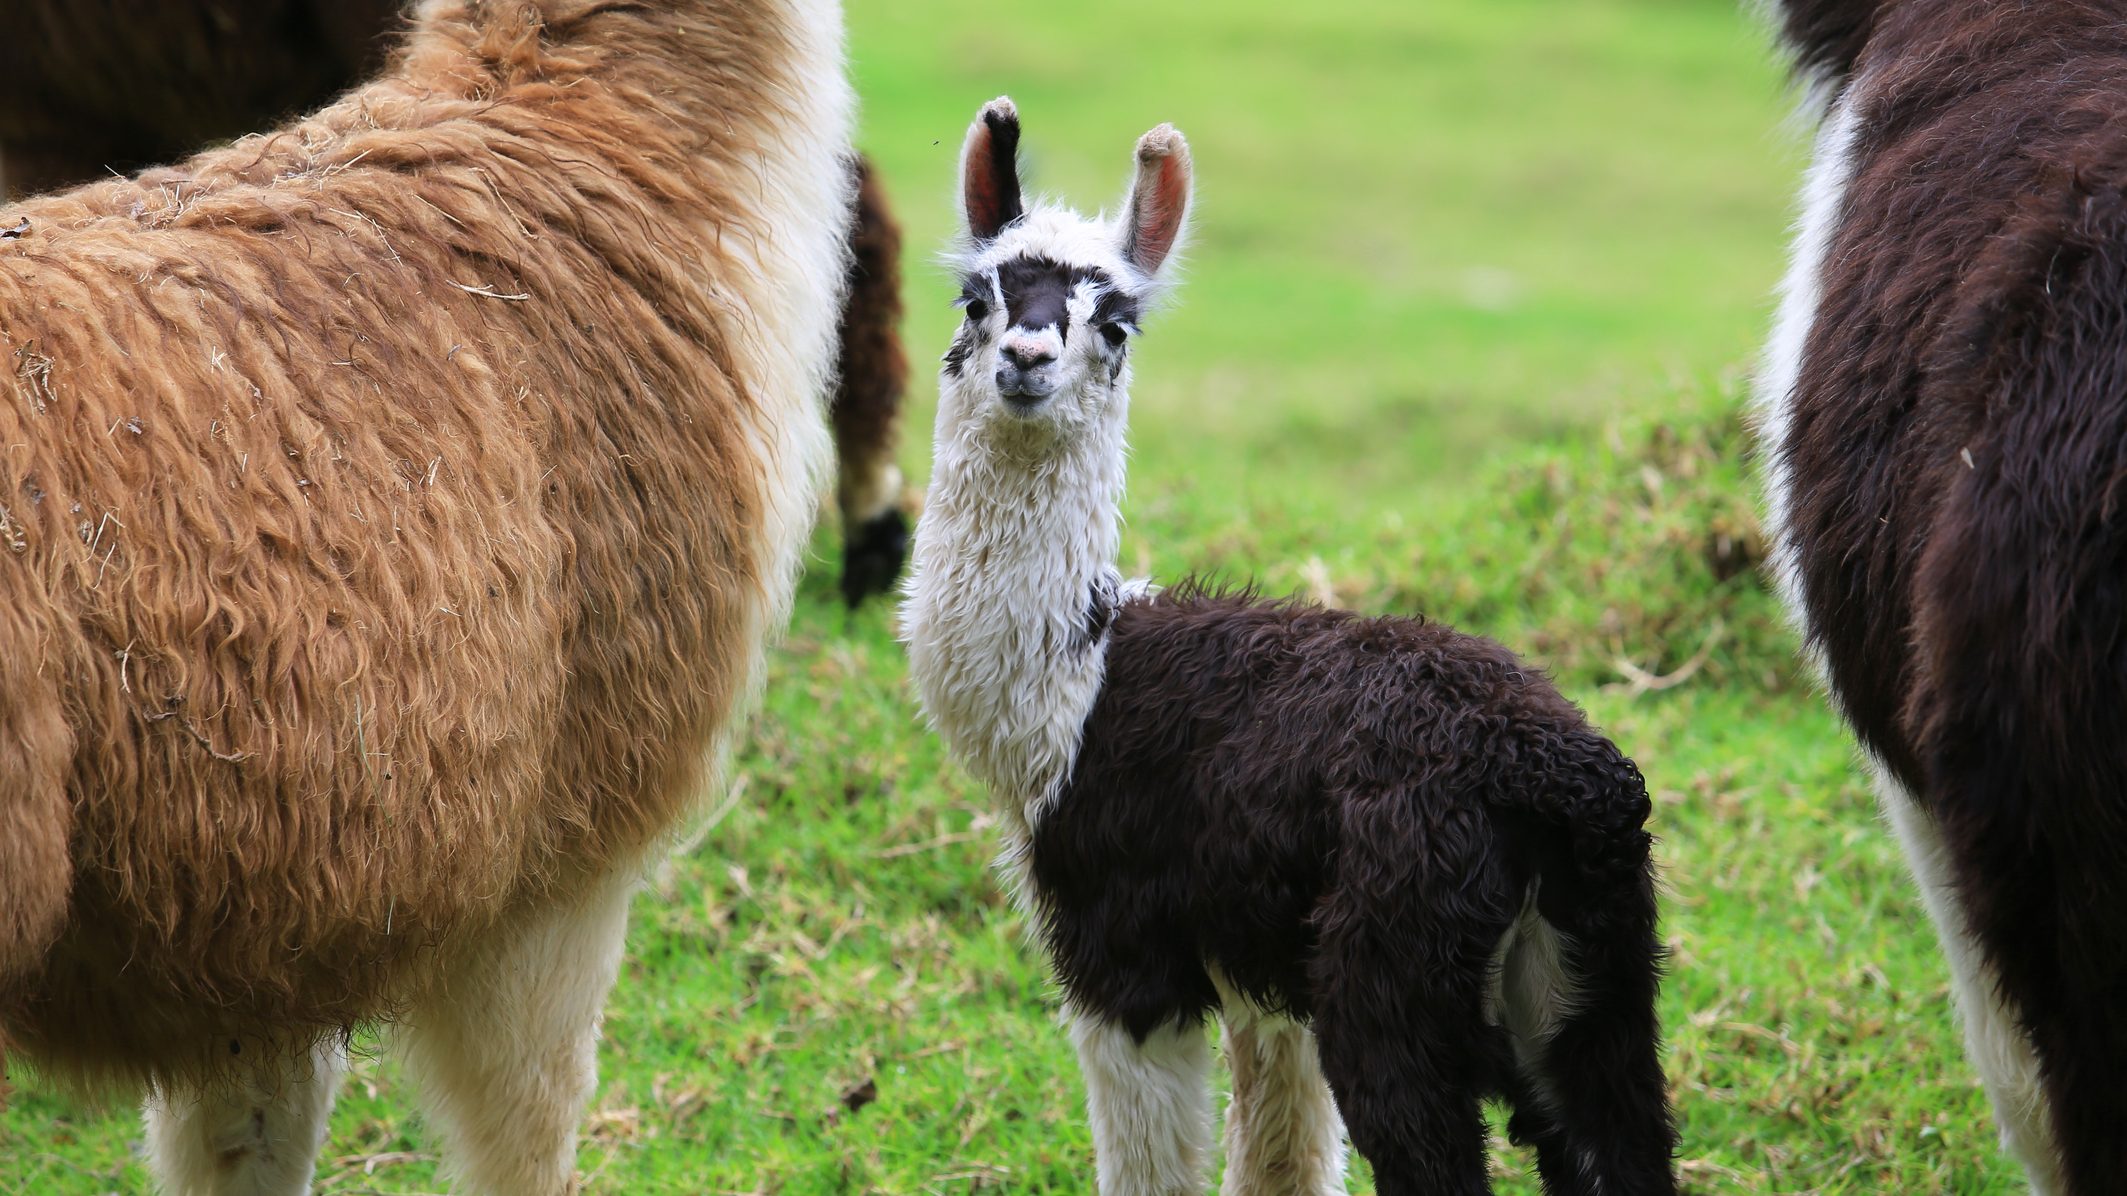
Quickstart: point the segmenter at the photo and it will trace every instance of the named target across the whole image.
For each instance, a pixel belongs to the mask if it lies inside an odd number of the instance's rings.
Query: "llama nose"
[[[1055,354],[1044,342],[1032,339],[1008,340],[1002,347],[1002,352],[1007,362],[1014,368],[1021,371],[1032,370],[1055,360]]]

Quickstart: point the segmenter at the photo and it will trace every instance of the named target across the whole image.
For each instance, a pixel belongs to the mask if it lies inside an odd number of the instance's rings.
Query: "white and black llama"
[[[1882,804],[1900,839],[1952,968],[1970,1055],[1985,1080],[2006,1145],[2039,1193],[2109,1196],[2127,1191],[2127,487],[2127,4],[2116,0],[1773,0],[1772,15],[1825,112],[1781,313],[1759,385],[1777,573],[1839,706],[1871,758]]]
[[[1131,338],[1165,281],[1189,204],[1190,158],[1182,136],[1163,125],[1137,143],[1135,179],[1119,218],[1102,222],[1020,197],[1017,112],[1000,98],[970,128],[961,164],[967,243],[957,259],[967,317],[944,360],[931,485],[903,617],[924,708],[958,757],[994,791],[1008,826],[1005,868],[1036,918],[1062,985],[1088,1091],[1102,1193],[1199,1193],[1212,1144],[1206,1018],[1223,1015],[1235,1088],[1226,1119],[1227,1193],[1341,1193],[1344,1123],[1385,1193],[1481,1193],[1488,1189],[1481,1099],[1495,1093],[1513,1101],[1515,1136],[1534,1145],[1549,1193],[1671,1193],[1673,1134],[1658,1057],[1656,903],[1640,773],[1537,673],[1495,644],[1414,619],[1380,619],[1186,586],[1159,595],[1116,574]]]

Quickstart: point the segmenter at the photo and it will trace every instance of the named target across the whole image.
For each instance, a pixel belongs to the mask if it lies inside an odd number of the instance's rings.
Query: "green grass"
[[[909,335],[919,361],[944,347],[950,290],[925,255],[946,236],[957,138],[980,101],[1007,90],[1022,103],[1036,181],[1088,206],[1116,196],[1135,134],[1171,119],[1193,138],[1202,197],[1187,286],[1141,346],[1125,567],[1166,577],[1208,570],[1369,609],[1429,612],[1538,657],[1642,765],[1656,794],[1673,970],[1663,998],[1688,1188],[1696,1192],[1997,1193],[2014,1189],[1950,1018],[1945,970],[1837,724],[1792,665],[1792,645],[1760,580],[1737,380],[1765,325],[1799,154],[1761,34],[1724,0],[1185,0],[1013,7],[927,0],[862,0],[851,14],[867,146],[884,166],[915,246]],[[639,899],[580,1166],[593,1193],[1089,1192],[1091,1165],[1079,1084],[1042,967],[986,869],[996,838],[987,802],[919,724],[885,608],[844,617],[831,591],[831,529],[774,667],[726,818]],[[0,1194],[145,1192],[132,1115],[81,1109],[30,1090],[0,1117]],[[433,1150],[395,1066],[364,1056],[335,1115],[320,1192],[438,1192]],[[931,400],[920,385],[904,461],[923,478]],[[1501,1191],[1535,1192],[1520,1151],[1500,1147]],[[840,1095],[869,1079],[879,1099],[852,1114]]]

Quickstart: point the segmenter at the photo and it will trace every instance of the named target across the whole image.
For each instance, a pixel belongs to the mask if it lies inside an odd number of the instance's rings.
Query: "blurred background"
[[[925,2],[851,6],[852,58],[864,105],[862,143],[881,165],[917,249],[936,248],[950,231],[955,159],[965,125],[983,99],[1009,92],[1024,113],[1029,184],[1090,209],[1119,200],[1135,135],[1164,119],[1188,134],[1197,163],[1199,202],[1185,290],[1144,342],[1135,415],[1142,442],[1163,445],[1139,480],[1199,473],[1208,498],[1403,502],[1468,480],[1471,465],[1513,442],[1590,424],[1653,384],[1701,383],[1731,371],[1752,354],[1783,255],[1783,229],[1802,148],[1767,40],[1732,0],[1323,0],[1301,4],[1173,0],[1162,4],[1087,3],[1035,11]],[[910,278],[912,348],[935,358],[951,328],[951,287],[919,258]]]
[[[1946,976],[1900,863],[1764,585],[1743,412],[1747,371],[1767,324],[1807,137],[1763,29],[1732,0],[1177,0],[1004,6],[948,0],[852,0],[848,19],[863,131],[908,237],[906,340],[917,370],[901,458],[913,485],[927,476],[935,362],[956,316],[934,254],[951,233],[956,149],[979,103],[1009,92],[1024,113],[1029,184],[1089,210],[1119,199],[1134,137],[1164,119],[1191,138],[1199,193],[1184,285],[1138,343],[1125,569],[1167,580],[1198,570],[1369,610],[1424,613],[1497,638],[1543,662],[1642,766],[1656,795],[1673,969],[1663,1000],[1687,1191],[1710,1193],[2014,1191],[1950,1019]],[[639,899],[581,1163],[587,1192],[840,1193],[1091,1192],[1092,1162],[1078,1079],[1038,954],[987,868],[998,834],[986,795],[951,767],[915,712],[888,602],[845,613],[833,585],[838,538],[829,516],[751,738],[711,819]],[[0,1118],[0,1193],[144,1192],[136,1119],[29,1089]],[[365,1037],[317,1184],[326,1193],[441,1192],[433,1151],[393,1064]],[[1497,1139],[1499,1190],[1535,1193],[1528,1157]]]

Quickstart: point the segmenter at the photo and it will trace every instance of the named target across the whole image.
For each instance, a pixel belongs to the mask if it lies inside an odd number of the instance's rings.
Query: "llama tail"
[[[2037,1171],[2059,1164],[2071,1194],[2127,1193],[2127,1017],[2127,767],[2127,321],[2118,300],[2127,290],[2127,198],[2072,190],[2037,232],[2012,228],[1973,268],[1970,289],[1983,292],[1945,324],[1926,384],[1960,390],[1930,407],[1974,414],[1913,575],[1912,671],[1904,717],[1922,815],[1940,837],[1948,874],[1946,937],[1964,931],[1978,949],[1975,990],[1998,995],[2034,1050],[2050,1128],[2036,1130],[2058,1159],[2025,1159]],[[2015,1148],[2016,1110],[1998,1109]]]
[[[838,385],[829,407],[839,459],[838,497],[845,539],[841,590],[850,608],[892,587],[904,564],[909,538],[908,520],[900,505],[901,476],[895,461],[909,368],[899,335],[901,233],[869,161],[859,155],[851,161],[858,188],[850,235],[852,264],[842,317]]]
[[[1533,797],[1539,862],[1534,913],[1506,965],[1505,983],[1521,1090],[1515,1095],[1514,1137],[1536,1147],[1548,1192],[1673,1194],[1676,1133],[1661,1064],[1657,1003],[1664,950],[1659,935],[1651,837],[1644,827],[1651,805],[1639,768],[1597,732],[1585,728],[1567,736],[1564,763]]]

